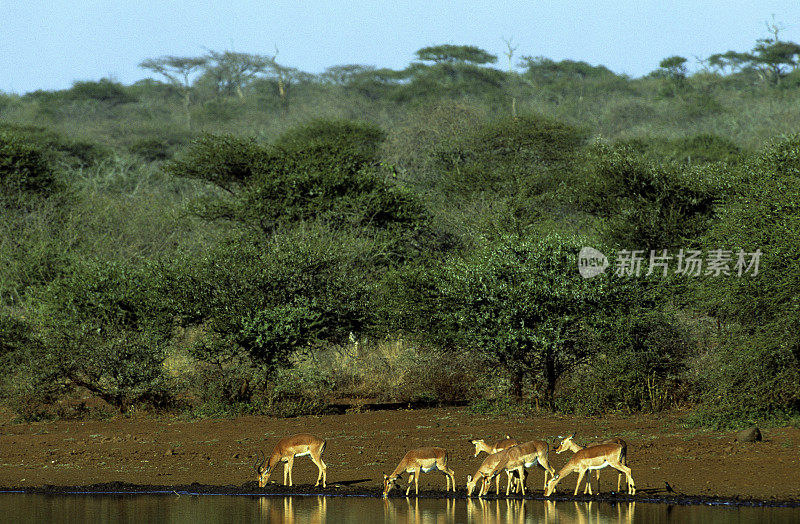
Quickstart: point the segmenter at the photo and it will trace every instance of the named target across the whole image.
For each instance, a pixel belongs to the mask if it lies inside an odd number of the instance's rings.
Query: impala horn
[[[256,454],[256,462],[254,465],[257,475],[261,475],[263,466],[266,462],[266,457],[262,451],[258,450]]]

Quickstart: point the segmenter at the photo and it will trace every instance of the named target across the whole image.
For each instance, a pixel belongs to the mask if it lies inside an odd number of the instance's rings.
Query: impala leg
[[[419,490],[418,487],[418,483],[421,472],[421,468],[418,468],[415,473],[415,495],[419,496],[418,495]]]
[[[452,469],[448,468],[446,464],[442,464],[438,469],[442,472],[447,479],[447,491],[450,491],[450,481],[453,480],[453,491],[457,490],[456,489],[456,476]]]
[[[545,489],[545,496],[549,496],[553,494],[555,491],[558,484],[563,477],[558,477],[558,479],[555,475],[551,480],[550,487]]]
[[[586,472],[586,470],[580,470],[578,476],[576,487],[574,492],[574,496],[577,496],[579,489],[579,488],[584,477]]]
[[[636,491],[634,481],[632,477],[631,469],[619,462],[609,464],[620,472],[625,473],[628,483],[628,494],[634,495]]]
[[[549,459],[548,454],[544,454],[537,457],[539,465],[543,467],[545,471],[544,476],[544,489],[546,490],[548,478],[548,472],[551,478],[555,476],[555,471],[549,463]]]
[[[487,477],[483,477],[480,490],[478,496],[480,498],[484,497],[484,496],[488,491],[490,488],[490,479]]]
[[[525,494],[525,487],[524,478],[525,470],[524,466],[520,466],[517,471],[518,471],[520,486],[521,492],[524,497]]]
[[[288,476],[289,482],[289,486],[293,486],[293,477],[292,473],[293,467],[294,458],[292,455],[287,462]]]
[[[415,474],[413,471],[409,473],[409,478],[408,476],[407,484],[406,497],[408,497],[411,488],[412,482],[415,476]]]
[[[326,487],[326,471],[327,467],[323,461],[321,457],[315,459],[312,455],[312,460],[318,468],[318,477],[316,482],[315,487],[319,485],[320,479],[322,479],[323,487]]]

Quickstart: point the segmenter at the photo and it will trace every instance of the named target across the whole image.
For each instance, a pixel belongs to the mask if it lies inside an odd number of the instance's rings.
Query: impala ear
[[[576,432],[573,432],[568,438],[572,439],[573,438],[575,437]]]

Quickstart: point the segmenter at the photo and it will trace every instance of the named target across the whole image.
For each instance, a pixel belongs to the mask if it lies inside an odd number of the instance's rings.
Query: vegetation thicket
[[[0,94],[0,380],[3,401],[23,419],[104,415],[140,409],[183,411],[197,416],[252,412],[286,416],[323,411],[341,399],[472,403],[473,409],[546,410],[592,413],[690,408],[689,422],[720,426],[796,419],[800,413],[799,269],[800,181],[800,45],[782,40],[775,24],[751,51],[714,54],[691,73],[683,56],[666,57],[648,76],[633,79],[585,62],[522,55],[515,70],[510,42],[508,71],[495,68],[497,57],[475,46],[445,45],[422,48],[408,67],[398,71],[348,63],[314,76],[282,65],[272,56],[210,51],[206,56],[148,58],[139,65],[158,77],[126,86],[109,79],[77,82],[65,91]],[[584,246],[608,255],[604,275],[585,279],[578,270]]]

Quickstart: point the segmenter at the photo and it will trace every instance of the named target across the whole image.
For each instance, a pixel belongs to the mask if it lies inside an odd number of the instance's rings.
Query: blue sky
[[[142,60],[166,55],[199,56],[210,50],[227,50],[272,56],[278,48],[277,62],[316,74],[330,66],[354,63],[401,69],[414,59],[414,52],[424,46],[447,43],[476,45],[499,56],[499,67],[507,67],[505,38],[516,46],[515,57],[526,55],[585,61],[636,77],[656,69],[661,58],[679,54],[695,65],[695,58],[729,50],[749,51],[757,39],[767,36],[766,23],[775,20],[782,28],[782,39],[800,42],[800,1],[780,0],[635,0],[448,1],[420,0],[386,2],[363,0],[318,1],[176,0],[0,0],[0,92],[12,93],[69,88],[74,81],[97,80],[108,76],[126,85],[151,75],[137,66]]]

